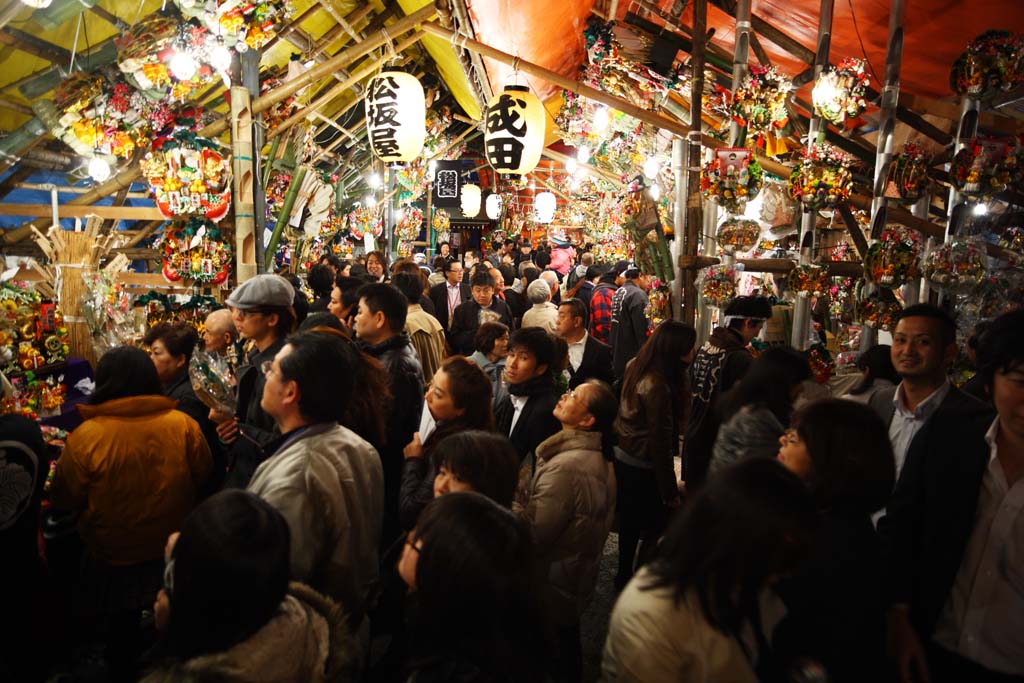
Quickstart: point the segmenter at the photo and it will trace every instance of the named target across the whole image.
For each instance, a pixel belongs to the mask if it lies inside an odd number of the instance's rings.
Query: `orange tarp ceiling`
[[[992,28],[1024,33],[1024,3],[1019,0],[929,0],[925,2],[906,0],[904,52],[900,88],[906,92],[938,98],[953,97],[948,83],[950,67],[973,37]],[[586,57],[582,34],[595,3],[591,0],[467,0],[477,37],[482,42],[573,78]],[[875,74],[882,76],[885,62],[890,3],[885,0],[835,0],[831,61],[866,56]],[[820,3],[816,0],[753,0],[753,13],[813,51],[817,37]],[[709,4],[708,27],[715,29],[714,42],[732,52],[735,24],[732,16]],[[790,77],[804,70],[807,66],[765,38],[760,39],[774,64]],[[484,59],[493,88],[499,91],[511,74],[510,67]],[[647,14],[627,0],[618,1],[617,18],[620,24],[631,10],[658,24],[664,23],[657,16]],[[530,84],[543,99],[556,90],[538,79],[530,79]],[[677,23],[692,27],[692,8],[689,2]],[[664,13],[670,12],[673,0],[655,2]]]

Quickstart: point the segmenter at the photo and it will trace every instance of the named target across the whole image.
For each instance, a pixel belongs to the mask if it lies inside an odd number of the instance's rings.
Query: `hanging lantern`
[[[544,191],[537,194],[534,199],[534,207],[538,223],[551,223],[553,219],[557,204],[556,196],[551,191]]]
[[[502,199],[501,195],[492,193],[487,198],[485,203],[486,213],[487,217],[492,220],[496,220],[500,217],[502,210]]]
[[[407,162],[416,158],[422,150],[425,137],[425,121],[426,115],[424,91],[418,80],[410,74],[396,71],[384,71],[370,80],[365,101],[367,127],[374,154],[385,162]]]
[[[481,191],[480,187],[474,184],[464,184],[461,189],[461,209],[464,217],[474,217],[478,215],[481,207]]]
[[[538,163],[544,142],[544,109],[539,99],[524,86],[506,86],[503,92],[493,97],[488,106],[485,121],[485,147],[488,160],[497,173],[523,175],[532,171]]]

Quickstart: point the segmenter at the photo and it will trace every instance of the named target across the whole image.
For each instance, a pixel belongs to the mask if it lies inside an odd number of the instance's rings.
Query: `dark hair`
[[[107,351],[98,361],[95,374],[95,388],[90,403],[96,405],[112,400],[144,395],[162,395],[163,391],[155,366],[147,354],[137,347],[120,346]]]
[[[284,517],[271,505],[254,494],[239,489],[229,489],[216,494],[197,506],[185,520],[172,554],[173,565],[168,572],[170,615],[163,643],[164,651],[172,658],[184,660],[208,653],[222,652],[247,639],[274,617],[285,597],[290,576],[290,532]]]
[[[439,251],[442,246],[447,246],[451,247],[448,241],[441,241],[437,243],[437,247]]]
[[[496,341],[506,334],[509,334],[509,328],[503,323],[495,321],[483,323],[479,326],[474,339],[474,345],[476,350],[486,355],[492,352]]]
[[[625,279],[630,280],[636,279],[640,277],[642,273],[640,267],[630,267],[624,271],[623,276]]]
[[[483,680],[538,680],[541,616],[537,607],[537,583],[533,569],[533,548],[528,525],[524,520],[479,493],[459,492],[442,496],[431,501],[423,511],[413,534],[419,546],[413,598],[417,604],[413,626],[413,642],[417,652],[431,656],[444,655],[470,662],[485,673]]]
[[[353,391],[353,377],[357,359],[354,348],[331,334],[311,332],[296,333],[287,339],[287,343],[293,350],[279,362],[282,379],[296,382],[299,389],[299,411],[304,418],[317,422],[342,422],[346,406]]]
[[[333,267],[337,271],[343,270],[345,266],[345,262],[336,255],[328,252],[320,256],[318,263],[320,265],[328,264]]]
[[[176,357],[184,356],[186,363],[190,361],[194,350],[199,341],[198,333],[193,326],[185,322],[178,322],[172,323],[164,322],[156,325],[148,331],[143,341],[146,346],[151,346],[157,341],[161,341],[170,355]]]
[[[538,250],[534,257],[534,261],[538,268],[542,271],[550,265],[551,258],[549,253],[543,250]]]
[[[392,279],[392,285],[400,291],[406,298],[409,303],[418,303],[422,296],[422,276],[407,272],[397,272]]]
[[[365,264],[356,262],[352,264],[349,270],[349,277],[355,278],[359,278],[363,284],[367,281],[361,278],[369,277]]]
[[[890,345],[875,345],[858,356],[856,363],[857,369],[862,371],[867,370],[869,374],[867,379],[863,380],[850,390],[850,394],[857,395],[862,394],[872,387],[875,381],[879,379],[887,380],[895,384],[899,383],[900,379],[892,363]]]
[[[462,429],[479,429],[490,430],[494,428],[494,420],[491,407],[492,403],[492,388],[490,380],[482,369],[474,362],[463,356],[451,356],[443,361],[438,371],[444,371],[450,380],[449,390],[455,407],[466,411],[456,421],[462,424]]]
[[[314,295],[318,298],[329,297],[336,276],[334,271],[326,265],[317,264],[310,268],[307,275],[307,282]]]
[[[536,327],[529,327],[515,330],[511,333],[508,346],[510,352],[521,347],[534,356],[537,366],[547,365],[548,371],[554,373],[554,365],[557,359],[557,350],[554,338],[545,329]]]
[[[597,379],[589,379],[580,386],[590,386],[593,390],[587,403],[587,410],[595,420],[592,430],[601,434],[602,444],[602,453],[609,462],[614,458],[614,447],[616,440],[614,425],[618,410],[618,402],[614,393],[606,383]]]
[[[320,328],[329,328],[340,332],[344,332],[344,328],[339,319],[335,316],[329,313],[314,313],[306,318],[299,327],[297,331],[302,332]]]
[[[770,301],[766,297],[746,296],[740,296],[732,300],[727,306],[723,316],[733,318],[727,326],[732,329],[740,329],[746,320],[751,318],[768,320],[772,317],[772,309]]]
[[[367,283],[359,277],[339,276],[335,280],[334,285],[341,291],[342,297],[342,304],[344,308],[349,308],[358,304],[359,298],[359,290]]]
[[[812,463],[812,469],[808,484],[819,509],[830,509],[858,514],[871,515],[886,504],[895,485],[896,472],[893,451],[887,427],[874,410],[857,402],[839,399],[823,399],[809,404],[794,416],[793,425],[806,447]]]
[[[399,334],[403,332],[407,316],[408,302],[405,296],[392,285],[383,283],[374,283],[365,285],[358,290],[358,294],[372,314],[383,313],[388,323],[390,331],[395,334]]]
[[[443,268],[443,272],[447,274],[451,269],[456,264],[462,267],[462,264],[456,260],[451,261],[445,260]]]
[[[567,298],[561,300],[559,304],[559,308],[564,307],[570,307],[570,315],[575,318],[577,317],[581,319],[581,323],[585,325],[588,315],[587,305],[581,300],[577,298]]]
[[[895,318],[897,326],[900,321],[907,318],[918,317],[928,318],[938,323],[941,343],[945,347],[956,342],[957,325],[952,316],[942,308],[926,303],[922,303],[909,306],[898,313]]]
[[[442,273],[447,271],[447,259],[443,256],[438,255],[433,258],[432,265],[434,272],[442,272]]]
[[[294,330],[297,323],[297,317],[296,312],[292,306],[260,306],[248,310],[247,312],[252,312],[259,313],[265,316],[276,315],[279,320],[275,328],[275,333],[278,338],[286,336]]]
[[[376,258],[381,265],[386,276],[389,269],[389,265],[387,257],[383,251],[375,250],[367,253],[366,258],[367,265],[371,257]]]
[[[522,275],[525,280],[527,287],[534,281],[540,278],[541,270],[534,266],[529,266],[522,270]]]
[[[477,287],[477,286],[494,288],[495,284],[493,276],[490,274],[489,270],[481,269],[477,269],[471,277],[470,282],[470,287]]]
[[[506,287],[514,285],[516,279],[515,268],[510,264],[504,263],[498,266],[498,270],[502,275],[503,282]]]
[[[599,279],[599,283],[604,284],[610,284],[614,285],[617,279],[618,275],[614,269],[609,269],[602,273]]]
[[[518,482],[519,470],[519,458],[513,446],[505,436],[493,432],[480,430],[465,430],[449,434],[438,442],[433,451],[431,459],[437,472],[442,466],[452,472],[458,479],[502,506],[510,508]]]
[[[973,350],[977,351],[981,337],[991,329],[993,321],[989,320],[982,320],[976,324],[966,342],[968,347]]]
[[[705,618],[712,627],[729,636],[738,639],[745,624],[751,624],[755,633],[762,638],[759,609],[761,592],[772,578],[793,571],[807,554],[817,521],[817,512],[805,485],[796,476],[775,460],[751,457],[724,469],[701,488],[672,524],[659,548],[657,558],[648,566],[652,578],[643,589],[671,588],[677,605],[693,590]]]
[[[478,261],[482,260],[482,251],[477,248],[468,248],[463,251],[463,262],[468,256],[473,256]]]
[[[1024,364],[1024,308],[1004,314],[995,319],[988,331],[983,334],[980,340],[977,356],[978,370],[990,395],[993,391],[995,375],[1017,370]]]
[[[584,279],[591,282],[594,278],[598,278],[602,276],[605,272],[604,266],[599,265],[592,265],[587,267]]]
[[[677,387],[682,393],[686,380],[685,364],[680,360],[693,349],[697,337],[696,330],[689,324],[673,320],[666,320],[657,327],[641,347],[633,361],[627,366],[622,383],[622,395],[632,395],[641,379],[647,375],[656,375],[671,387]]]
[[[785,426],[789,423],[793,406],[792,389],[811,376],[808,360],[806,355],[788,347],[770,347],[761,353],[753,362],[748,371],[738,383],[721,397],[720,412],[723,422],[729,419],[745,406],[749,405],[764,406]]]

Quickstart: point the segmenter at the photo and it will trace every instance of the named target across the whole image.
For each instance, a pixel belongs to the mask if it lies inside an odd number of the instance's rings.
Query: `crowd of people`
[[[354,264],[327,255],[306,276],[312,299],[284,276],[261,274],[233,289],[199,334],[185,322],[153,326],[140,348],[115,347],[96,364],[94,390],[47,481],[48,454],[37,425],[17,416],[0,416],[0,552],[5,569],[1,679],[175,682],[457,681],[482,683],[584,680],[581,616],[592,601],[609,533],[618,533],[617,595],[598,668],[606,681],[1022,681],[1024,669],[1024,311],[1004,314],[971,339],[977,373],[969,394],[949,382],[958,349],[956,322],[943,308],[911,305],[898,318],[891,347],[869,348],[857,363],[863,378],[848,396],[820,399],[802,394],[812,375],[807,355],[787,348],[750,349],[773,310],[767,298],[738,297],[702,346],[692,325],[670,320],[653,327],[647,318],[649,277],[632,263],[603,264],[562,244],[549,249],[506,241],[486,255],[441,244],[432,269],[374,252]],[[191,387],[188,362],[197,348],[234,359],[235,411],[206,408]],[[60,536],[45,528],[58,520],[70,531]]]

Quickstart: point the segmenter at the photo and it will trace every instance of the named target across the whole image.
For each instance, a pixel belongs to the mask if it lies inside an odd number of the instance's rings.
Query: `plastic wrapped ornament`
[[[987,259],[982,242],[976,239],[959,239],[936,248],[927,255],[922,265],[922,273],[932,286],[944,292],[952,294],[970,294],[976,291],[984,281],[987,273]]]

